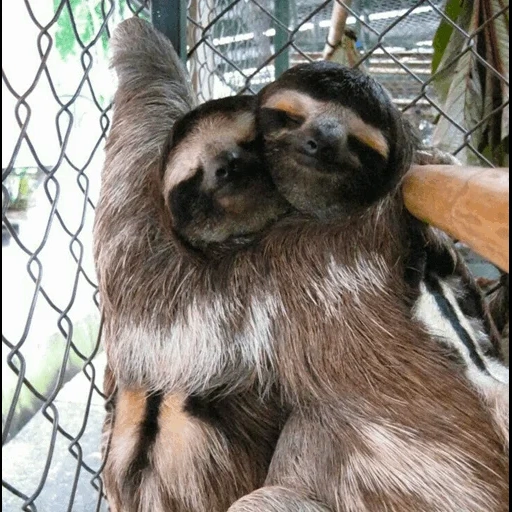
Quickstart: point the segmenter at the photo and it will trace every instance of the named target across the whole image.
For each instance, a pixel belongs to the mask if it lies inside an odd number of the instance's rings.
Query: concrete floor
[[[107,507],[103,500],[99,504],[99,494],[91,484],[92,475],[83,469],[79,471],[75,496],[71,498],[78,465],[76,460],[69,451],[71,442],[62,435],[57,432],[53,454],[50,461],[49,472],[41,493],[34,502],[39,512],[107,512]],[[20,432],[17,436],[3,447],[2,460],[3,479],[25,494],[30,495],[35,492],[41,480],[41,476],[47,462],[52,436],[52,424],[39,412]],[[90,383],[84,375],[80,374],[63,387],[55,402],[58,412],[59,424],[74,436],[79,436],[79,444],[84,462],[95,470],[100,468],[100,450],[101,428],[105,413],[102,399],[97,393],[93,393],[87,422],[85,426],[86,405],[90,389]],[[18,512],[22,510],[23,501],[2,487],[2,512]],[[95,363],[98,385],[101,389],[104,363],[104,357],[100,356]]]

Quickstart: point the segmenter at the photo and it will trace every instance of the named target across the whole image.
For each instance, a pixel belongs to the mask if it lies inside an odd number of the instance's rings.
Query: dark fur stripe
[[[448,320],[459,338],[469,351],[470,357],[477,368],[486,374],[490,375],[483,361],[476,350],[474,342],[466,330],[462,326],[452,305],[445,297],[441,286],[439,282],[435,277],[427,275],[425,281],[426,286],[429,292],[433,294],[442,315]]]
[[[125,489],[131,493],[137,493],[140,486],[143,472],[150,466],[150,459],[149,454],[159,431],[159,415],[163,397],[163,392],[156,392],[147,396],[146,402],[144,419],[140,426],[139,433],[139,441],[131,464],[127,471],[125,483]]]
[[[476,285],[466,284],[465,282],[464,291],[464,297],[457,299],[458,304],[464,316],[469,317],[476,318],[482,321],[484,331],[489,337],[491,344],[487,347],[486,356],[487,357],[500,361],[500,350],[499,352],[500,341],[491,323],[491,318],[485,309],[484,300],[482,296],[476,287]]]
[[[207,396],[191,395],[187,398],[184,408],[185,412],[207,424],[220,429],[222,422],[221,407],[220,401]]]
[[[463,289],[463,296],[456,299],[463,315],[467,318],[471,318],[479,320],[482,324],[485,334],[489,337],[490,345],[485,347],[485,356],[500,361],[500,342],[495,329],[490,315],[485,305],[485,300],[479,288],[460,254],[454,260],[454,257],[446,245],[441,245],[435,244],[431,245],[427,244],[427,259],[426,274],[434,275],[442,279],[452,277],[460,278]]]

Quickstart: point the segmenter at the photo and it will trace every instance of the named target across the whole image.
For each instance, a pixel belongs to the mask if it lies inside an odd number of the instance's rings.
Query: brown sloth
[[[269,486],[235,504],[232,510],[485,510],[503,510],[505,462],[499,439],[477,395],[465,383],[463,371],[413,317],[411,308],[421,295],[417,278],[427,268],[412,248],[411,233],[425,244],[428,237],[401,209],[396,188],[414,150],[405,131],[393,139],[378,125],[367,132],[355,130],[359,142],[389,153],[378,164],[374,181],[381,189],[365,193],[358,202],[330,192],[339,185],[323,179],[318,187],[288,163],[289,179],[276,172],[281,166],[279,143],[271,146],[269,124],[262,123],[268,159],[279,194],[259,158],[263,148],[254,123],[254,100],[243,98],[211,103],[187,114],[194,104],[182,70],[168,42],[142,21],[124,22],[116,32],[114,63],[119,81],[95,230],[96,257],[105,323],[104,340],[109,362],[107,386],[117,387],[114,412],[105,426],[111,440],[104,473],[110,504],[117,511],[224,511],[240,497],[265,483]],[[357,172],[375,164],[375,154],[367,161],[350,163]],[[346,125],[360,127],[366,117],[357,111]],[[300,195],[313,194],[311,211],[304,210]]]
[[[269,290],[287,316],[275,318],[274,331],[276,368],[283,393],[292,409],[274,452],[265,487],[235,503],[230,511],[289,511],[330,510],[337,511],[501,511],[508,510],[508,461],[498,429],[477,395],[449,362],[441,357],[434,338],[427,335],[411,317],[403,299],[408,293],[408,267],[417,242],[414,235],[425,238],[425,230],[405,213],[398,185],[412,162],[414,146],[400,114],[380,85],[359,72],[328,63],[316,63],[292,68],[260,95],[259,124],[264,135],[267,164],[279,191],[305,217],[277,225],[263,242],[267,262],[273,262]]]
[[[222,259],[257,238],[268,223],[275,222],[290,206],[279,196],[261,162],[262,146],[255,129],[256,97],[240,97],[210,102],[189,112],[194,104],[183,70],[169,42],[146,23],[134,19],[119,26],[114,42],[114,65],[119,77],[112,130],[107,143],[105,167],[95,226],[95,250],[104,319],[104,342],[108,358],[105,390],[114,400],[104,426],[106,461],[103,473],[108,501],[114,511],[225,511],[236,499],[262,485],[286,412],[267,373],[264,349],[259,346],[270,339],[264,306],[256,296],[251,305],[233,302],[227,309],[217,288],[224,285],[212,278],[233,266],[235,261]]]

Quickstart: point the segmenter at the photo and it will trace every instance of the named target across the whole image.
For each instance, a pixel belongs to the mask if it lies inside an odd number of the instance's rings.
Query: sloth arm
[[[112,127],[106,146],[106,159],[102,175],[101,194],[96,213],[95,230],[95,258],[103,304],[114,307],[125,302],[137,303],[137,293],[151,297],[151,284],[159,274],[164,279],[176,250],[170,231],[170,220],[162,194],[162,156],[165,151],[170,132],[176,119],[195,107],[195,99],[184,69],[170,42],[147,22],[134,18],[125,21],[118,26],[113,39],[113,66],[118,78],[118,88],[115,96]]]

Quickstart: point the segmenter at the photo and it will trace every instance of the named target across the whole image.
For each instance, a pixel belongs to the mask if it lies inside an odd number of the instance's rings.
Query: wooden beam
[[[509,273],[509,170],[444,166],[414,166],[406,177],[403,189],[406,207],[417,218],[441,229],[469,246],[477,253],[505,271]]]
[[[331,23],[325,47],[323,53],[324,60],[331,60],[337,48],[341,43],[344,36],[346,23],[349,13],[347,8],[351,8],[352,0],[344,0],[343,4],[340,0],[335,0],[331,17]]]

